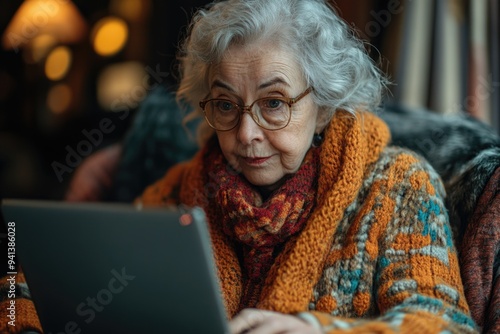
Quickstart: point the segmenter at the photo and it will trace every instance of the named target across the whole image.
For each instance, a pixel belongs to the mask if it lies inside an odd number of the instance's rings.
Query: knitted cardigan
[[[329,333],[335,333],[350,329],[357,333],[366,332],[389,333],[395,332],[440,333],[447,330],[452,333],[476,333],[465,298],[446,210],[443,203],[444,189],[436,171],[415,154],[400,148],[386,146],[390,138],[388,127],[378,117],[369,113],[359,113],[355,118],[344,112],[337,112],[326,130],[320,156],[320,171],[315,209],[301,232],[287,241],[267,275],[257,308],[298,315]],[[237,314],[242,291],[242,271],[237,254],[238,245],[223,233],[213,208],[208,205],[214,184],[204,171],[203,158],[207,153],[205,147],[190,161],[171,168],[163,178],[147,188],[138,201],[146,205],[182,204],[203,206],[208,218],[214,257],[224,300],[229,318]]]

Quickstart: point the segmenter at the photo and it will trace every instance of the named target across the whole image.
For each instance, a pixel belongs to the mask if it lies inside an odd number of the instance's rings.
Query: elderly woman
[[[196,13],[181,51],[181,80],[177,95],[179,100],[190,104],[197,114],[207,119],[198,132],[202,148],[191,161],[174,166],[161,180],[147,188],[138,200],[145,205],[181,204],[202,206],[207,214],[221,289],[233,333],[336,333],[340,331],[441,333],[476,332],[464,295],[447,214],[443,204],[443,187],[437,175],[426,162],[410,152],[388,146],[389,132],[385,124],[372,113],[380,102],[385,80],[346,25],[323,0],[229,0],[214,3]]]

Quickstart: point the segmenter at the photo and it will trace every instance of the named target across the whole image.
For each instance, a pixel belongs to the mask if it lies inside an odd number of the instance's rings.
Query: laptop
[[[15,244],[18,260],[23,268],[30,291],[45,334],[76,333],[218,333],[229,333],[225,312],[217,279],[206,221],[202,209],[177,207],[139,208],[129,204],[107,203],[71,203],[59,201],[3,199],[1,206],[5,224],[11,227],[15,225]]]

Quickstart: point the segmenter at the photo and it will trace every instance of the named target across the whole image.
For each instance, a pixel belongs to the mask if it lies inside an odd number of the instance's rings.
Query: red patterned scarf
[[[314,206],[317,187],[317,177],[319,165],[319,148],[312,148],[307,154],[300,169],[264,201],[260,193],[242,175],[231,170],[221,151],[217,150],[205,157],[205,164],[208,174],[213,176],[218,188],[213,203],[218,216],[222,219],[221,223],[224,233],[240,244],[243,252],[244,292],[240,307],[252,307],[257,303],[265,278],[276,257],[281,245],[291,236],[302,230]]]

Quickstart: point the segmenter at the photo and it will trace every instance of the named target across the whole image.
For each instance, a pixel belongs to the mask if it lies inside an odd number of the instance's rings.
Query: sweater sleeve
[[[20,268],[16,275],[6,275],[0,279],[0,333],[11,333],[36,332],[43,333],[31,296],[23,273]]]
[[[372,306],[380,316],[373,318],[350,318],[314,310],[302,313],[298,316],[329,334],[339,333],[349,329],[351,333],[477,333],[477,328],[471,317],[464,293],[460,275],[457,255],[452,238],[452,234],[446,209],[444,205],[444,192],[441,181],[433,169],[425,162],[410,154],[398,156],[393,164],[387,167],[390,171],[378,177],[384,183],[379,183],[377,189],[384,189],[383,194],[390,209],[386,227],[376,221],[370,226],[379,229],[376,239],[377,257],[374,261],[374,271],[372,289]]]

